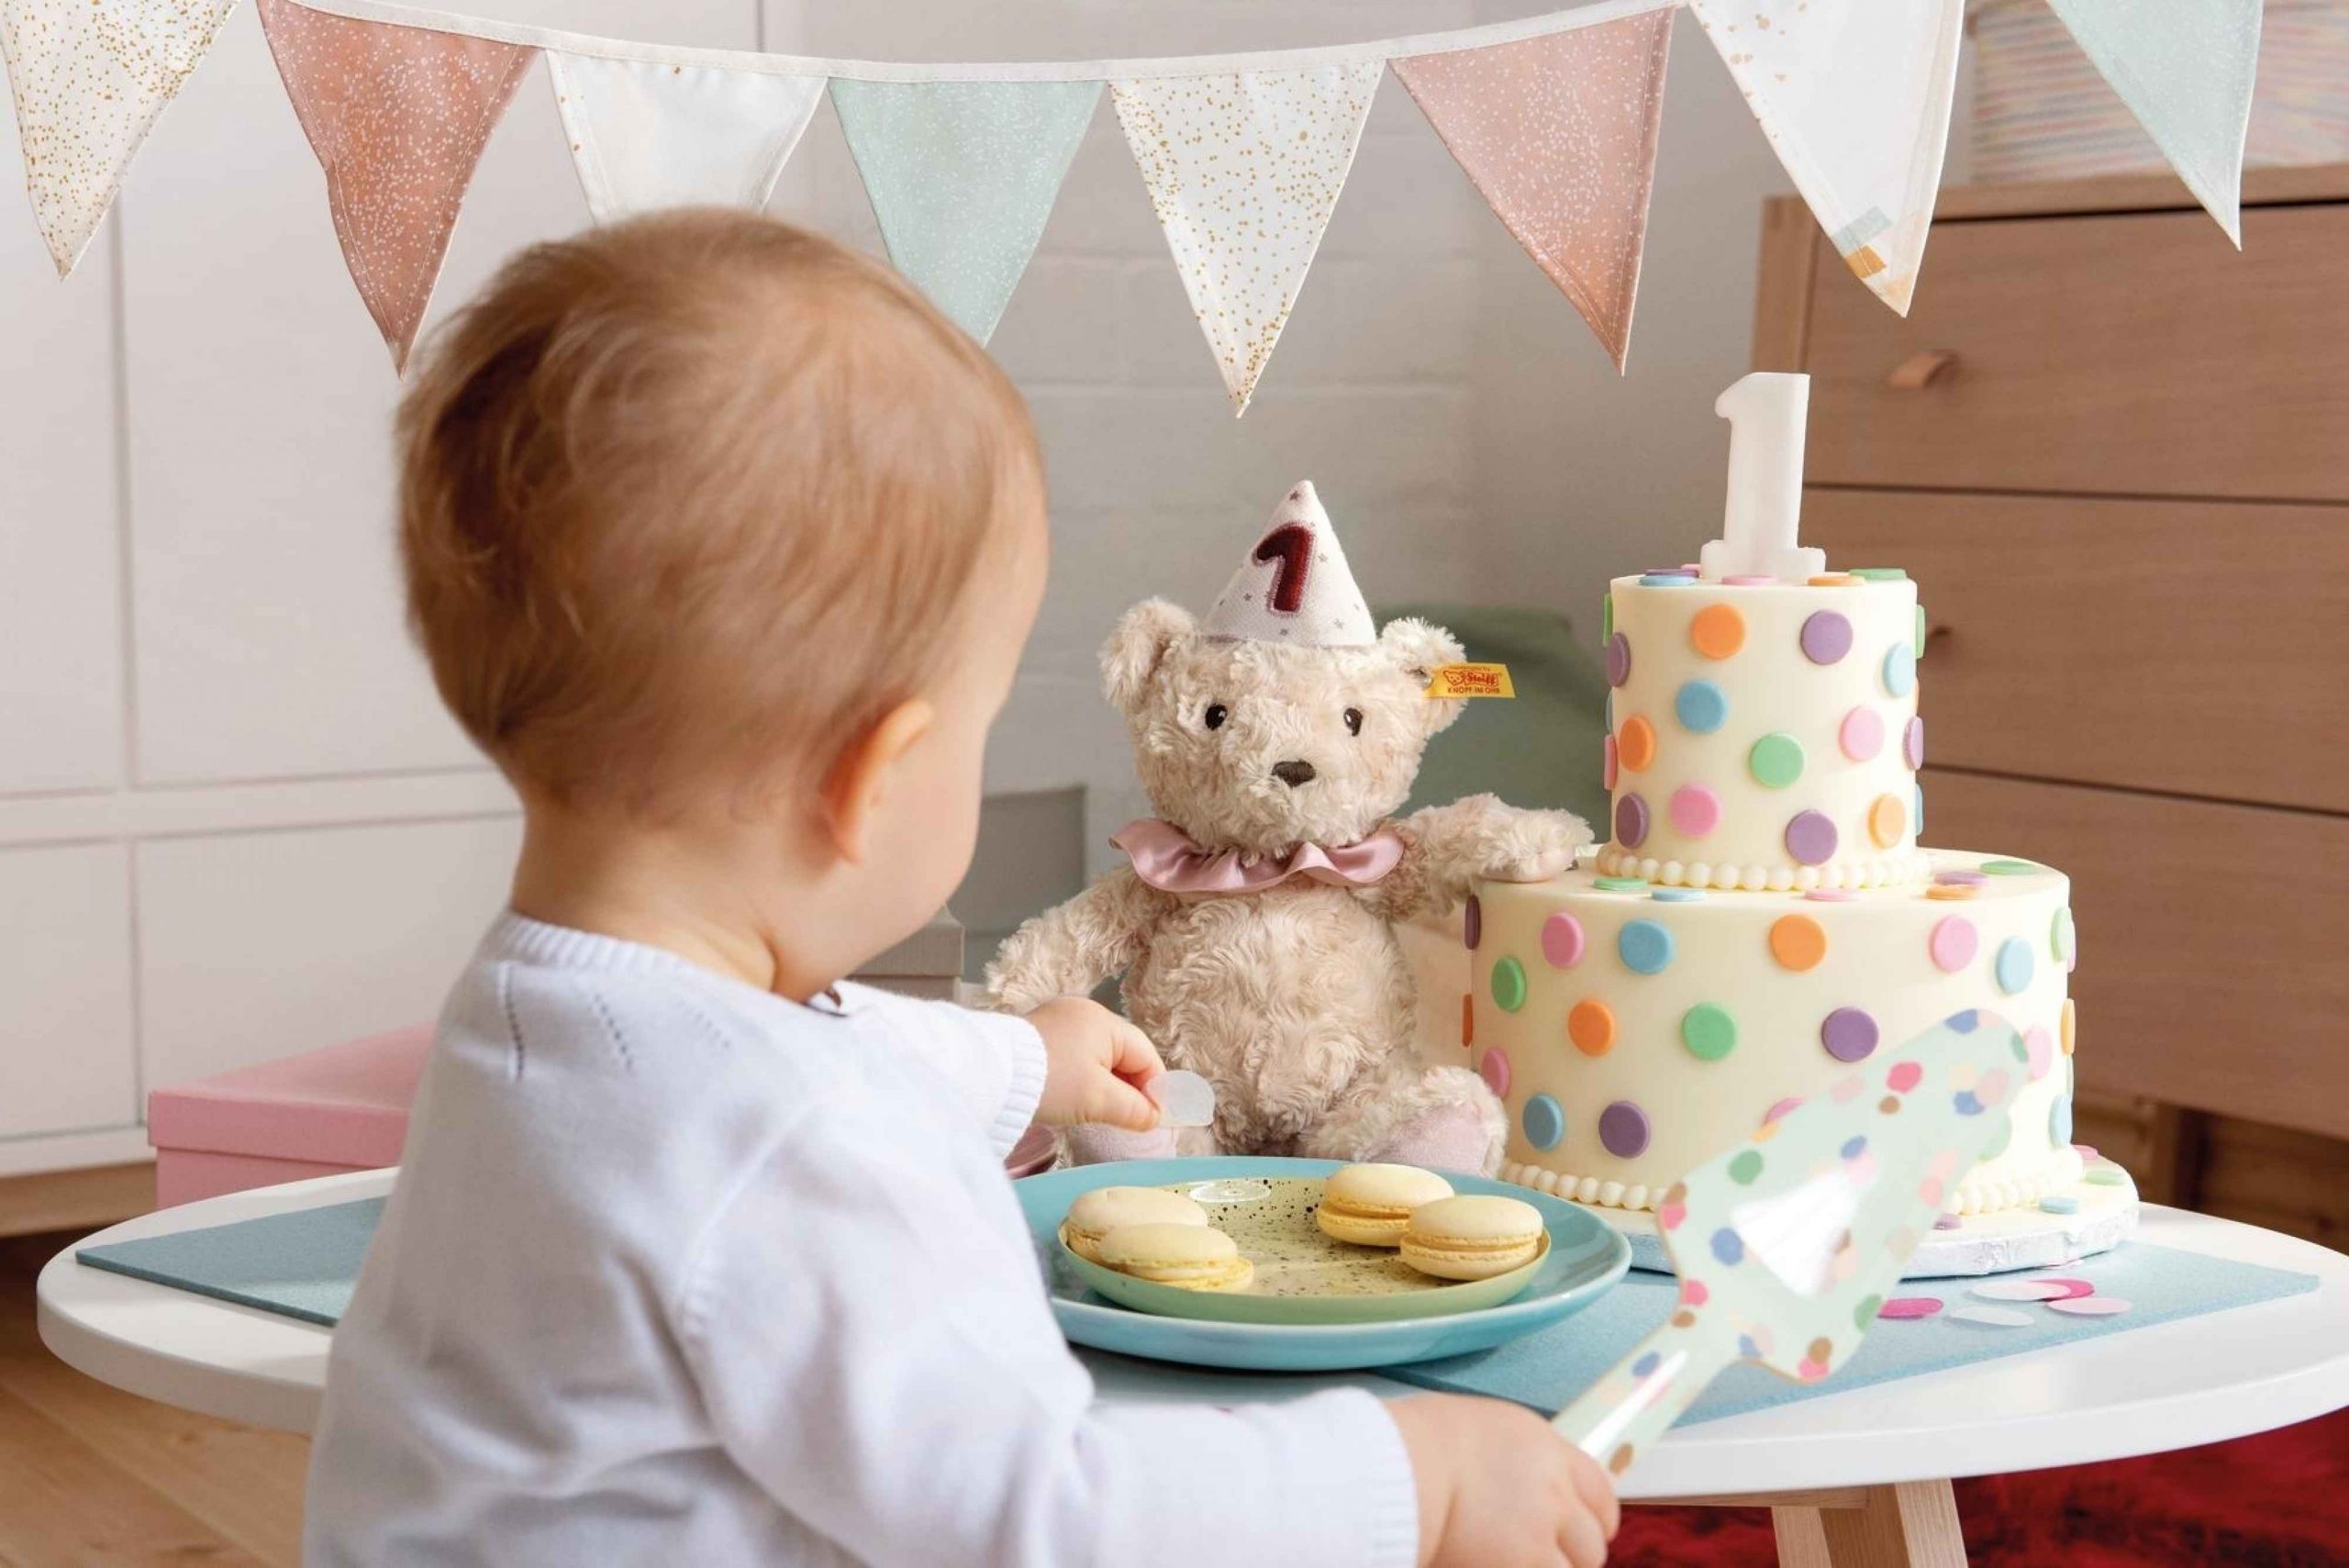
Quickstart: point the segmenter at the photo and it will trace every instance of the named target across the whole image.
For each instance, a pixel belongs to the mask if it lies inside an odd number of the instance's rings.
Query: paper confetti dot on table
[[[1854,636],[1852,625],[1846,617],[1835,611],[1820,611],[1808,617],[1799,631],[1798,641],[1802,651],[1812,663],[1822,665],[1834,664],[1850,651]]]
[[[1727,1009],[1716,1004],[1698,1004],[1684,1015],[1681,1025],[1681,1035],[1685,1047],[1700,1060],[1710,1062],[1725,1058],[1735,1047],[1739,1033],[1734,1018]]]
[[[2051,1300],[2044,1304],[2048,1309],[2069,1316],[2083,1317],[2099,1317],[2117,1315],[2131,1310],[2133,1304],[2124,1298],[2091,1296],[2060,1300]]]
[[[1943,1311],[1944,1304],[1940,1298],[1929,1296],[1893,1297],[1884,1303],[1875,1317],[1895,1320],[1917,1320],[1932,1317]]]
[[[1950,916],[1937,923],[1929,936],[1929,953],[1935,966],[1945,973],[1956,973],[1971,962],[1978,950],[1978,934],[1971,921],[1962,916]]]
[[[1744,618],[1733,606],[1717,603],[1699,611],[1691,621],[1690,639],[1692,646],[1703,656],[1717,661],[1730,659],[1742,649],[1746,634]]]
[[[1541,929],[1541,944],[1545,961],[1553,968],[1567,969],[1578,963],[1586,950],[1586,937],[1582,927],[1571,914],[1558,912],[1547,917]]]
[[[1880,1038],[1878,1026],[1870,1014],[1857,1007],[1845,1006],[1835,1009],[1827,1016],[1820,1027],[1821,1042],[1829,1056],[1847,1063],[1864,1061],[1876,1049]]]
[[[1839,727],[1838,744],[1845,757],[1854,762],[1869,762],[1880,752],[1884,740],[1884,724],[1880,714],[1874,708],[1863,706],[1854,707],[1848,712]]]
[[[1620,931],[1618,939],[1619,956],[1627,967],[1641,974],[1659,973],[1671,963],[1676,951],[1676,943],[1670,930],[1656,922],[1642,919],[1629,922]]]
[[[1606,671],[1609,684],[1620,689],[1628,682],[1631,670],[1632,657],[1631,645],[1626,635],[1618,631],[1608,639],[1605,653]]]
[[[1628,849],[1636,849],[1644,842],[1650,829],[1650,812],[1645,801],[1637,792],[1628,792],[1617,800],[1615,811],[1615,837],[1618,843]]]
[[[2031,984],[2036,967],[2030,946],[2020,938],[2009,938],[2000,945],[1994,965],[1995,976],[2001,991],[2010,995],[2020,993]]]
[[[1611,1010],[1602,1002],[1591,997],[1577,1003],[1568,1014],[1568,1031],[1571,1041],[1585,1055],[1595,1057],[1603,1055],[1612,1048],[1616,1034],[1616,1022]]]
[[[1668,803],[1668,814],[1675,830],[1686,837],[1701,838],[1710,833],[1720,823],[1723,808],[1719,795],[1705,784],[1683,784],[1675,791]]]
[[[1505,1051],[1500,1047],[1492,1047],[1485,1051],[1479,1063],[1480,1075],[1497,1096],[1507,1096],[1512,1079],[1511,1064]]]
[[[1607,1106],[1598,1118],[1598,1131],[1601,1143],[1608,1152],[1620,1159],[1632,1159],[1645,1151],[1650,1140],[1650,1123],[1646,1114],[1637,1104],[1628,1101],[1616,1101]]]
[[[1621,767],[1633,772],[1643,772],[1655,759],[1657,740],[1653,726],[1643,716],[1634,715],[1624,722],[1618,732],[1618,757]]]
[[[1969,1287],[1968,1294],[1980,1299],[2007,1302],[2039,1302],[2067,1298],[2072,1294],[2065,1285],[2048,1281],[2026,1279],[2000,1279],[1987,1281]]]
[[[1526,1103],[1520,1116],[1520,1122],[1529,1143],[1538,1151],[1547,1151],[1555,1149],[1563,1139],[1565,1130],[1563,1108],[1555,1098],[1545,1093],[1533,1095]]]
[[[2034,1320],[2029,1314],[2009,1307],[1966,1307],[1948,1311],[1943,1319],[1947,1322],[1997,1328],[2028,1328]]]
[[[1785,788],[1798,780],[1804,771],[1805,754],[1799,742],[1793,736],[1781,732],[1772,732],[1754,742],[1748,754],[1748,769],[1756,782],[1769,788]]]
[[[1709,734],[1719,730],[1726,721],[1728,715],[1728,700],[1722,689],[1714,682],[1699,679],[1685,683],[1675,695],[1675,716],[1682,726],[1693,733]]]
[[[1527,978],[1521,963],[1513,956],[1505,956],[1494,965],[1490,978],[1490,988],[1493,999],[1504,1011],[1514,1012],[1522,1007],[1527,996]]]
[[[1897,846],[1908,830],[1906,802],[1889,794],[1878,796],[1871,806],[1868,816],[1870,836],[1880,849]]]
[[[1904,726],[1903,738],[1903,755],[1908,767],[1912,771],[1920,770],[1924,761],[1924,726],[1921,717],[1912,716]]]
[[[1809,971],[1823,961],[1829,946],[1825,928],[1816,919],[1807,915],[1791,914],[1779,917],[1771,926],[1767,940],[1772,957],[1781,968],[1798,973]]]
[[[1803,810],[1789,820],[1784,835],[1787,851],[1801,865],[1818,865],[1832,858],[1839,845],[1839,834],[1831,819],[1817,810]]]
[[[1881,673],[1884,688],[1891,696],[1906,697],[1914,689],[1916,657],[1914,647],[1907,643],[1896,643],[1887,651],[1883,662]]]

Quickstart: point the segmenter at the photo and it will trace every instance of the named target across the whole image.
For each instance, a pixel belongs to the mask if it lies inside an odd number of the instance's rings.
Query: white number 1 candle
[[[1730,421],[1731,429],[1723,538],[1704,544],[1699,560],[1705,579],[1743,574],[1802,581],[1825,570],[1824,550],[1798,545],[1809,377],[1796,373],[1751,373],[1732,384],[1717,399],[1716,413]]]

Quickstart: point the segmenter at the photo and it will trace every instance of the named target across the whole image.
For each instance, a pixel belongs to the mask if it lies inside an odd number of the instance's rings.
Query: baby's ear
[[[1196,622],[1190,613],[1167,600],[1153,598],[1132,606],[1122,617],[1103,647],[1100,657],[1105,695],[1120,714],[1131,717],[1140,707],[1151,679],[1174,647],[1190,637]]]
[[[1449,631],[1418,619],[1407,617],[1389,622],[1380,634],[1379,643],[1382,652],[1417,685],[1424,690],[1437,666],[1463,662],[1465,649]],[[1426,698],[1425,733],[1432,736],[1456,720],[1466,706],[1463,699]]]

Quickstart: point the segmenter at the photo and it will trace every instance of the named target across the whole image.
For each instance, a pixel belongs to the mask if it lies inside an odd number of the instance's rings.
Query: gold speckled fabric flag
[[[1851,271],[1898,314],[1907,315],[1922,260],[1945,151],[1963,25],[1964,0],[1687,0],[1742,90],[1788,175]]]
[[[1503,224],[1568,298],[1606,348],[1620,372],[1624,367],[1645,235],[1675,0],[1648,13],[1512,43],[1392,61],[1393,70]]]
[[[124,172],[162,111],[206,55],[235,0],[6,0],[0,4],[0,39],[14,96],[29,194],[36,220],[61,277],[70,273],[91,240],[119,188]]]
[[[1350,168],[1384,66],[1374,61],[1286,72],[1113,80],[1113,101],[1186,288],[1238,412],[1244,412],[1297,298]]]
[[[468,185],[486,142],[537,52],[534,49],[425,29],[340,17],[285,0],[255,0],[268,40],[295,110],[325,171],[335,229],[353,281],[401,370],[427,308]]]

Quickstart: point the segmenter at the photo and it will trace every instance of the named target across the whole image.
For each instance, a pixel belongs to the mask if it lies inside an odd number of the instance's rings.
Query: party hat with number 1
[[[1682,1287],[1674,1316],[1554,1419],[1560,1431],[1619,1475],[1669,1428],[1721,1370],[1744,1360],[1805,1383],[1825,1378],[1848,1360],[1960,1181],[2006,1129],[2005,1105],[2025,1080],[2029,1054],[2020,1033],[1994,1013],[1958,1013],[1764,1125],[1748,1140],[1689,1174],[1665,1195],[1655,1218]]]

